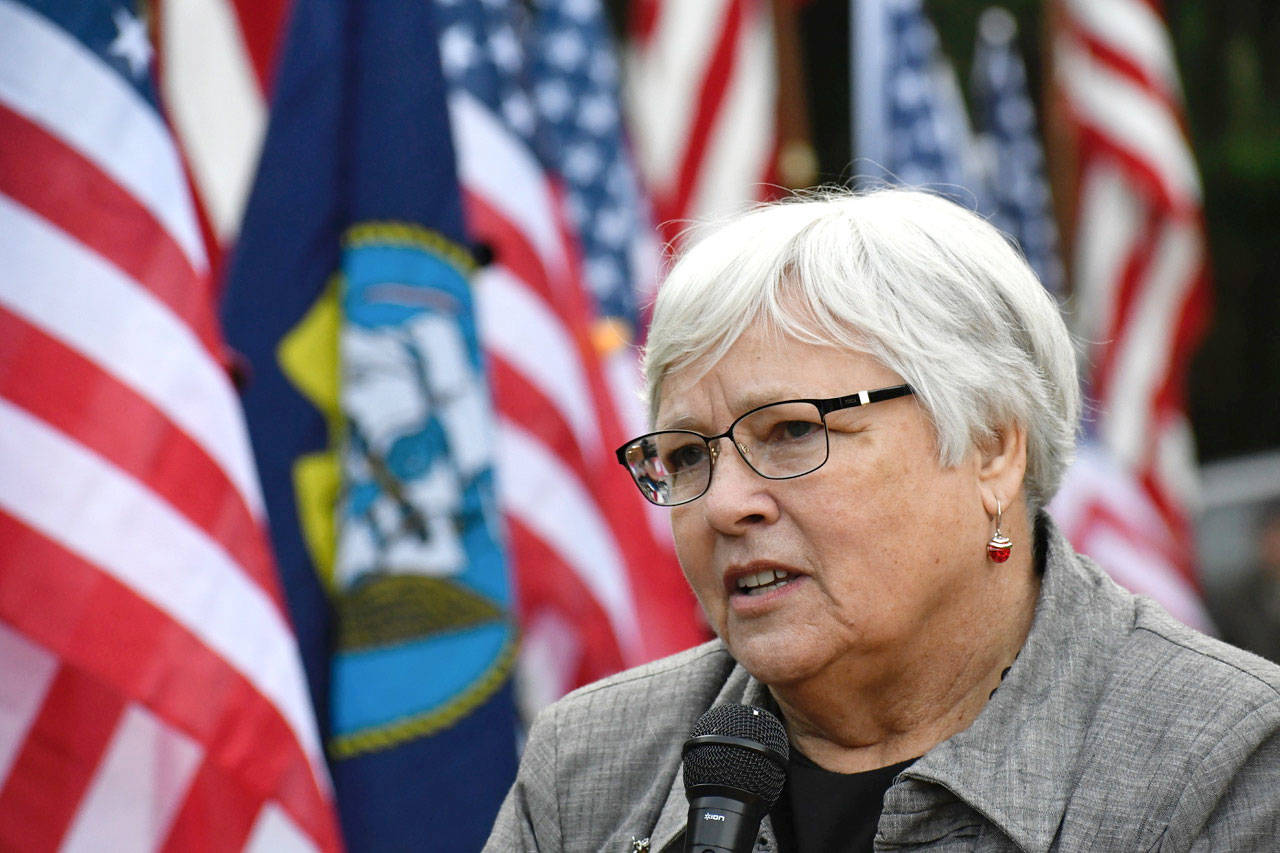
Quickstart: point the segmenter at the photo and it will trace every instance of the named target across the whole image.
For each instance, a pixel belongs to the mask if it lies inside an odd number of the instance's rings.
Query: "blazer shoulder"
[[[1153,601],[1139,597],[1134,603],[1132,628],[1113,650],[1099,704],[1093,708],[1084,754],[1094,774],[1109,776],[1116,786],[1114,796],[1125,797],[1123,780],[1144,779],[1139,789],[1127,792],[1148,802],[1163,801],[1170,809],[1190,784],[1223,789],[1253,754],[1280,735],[1280,666],[1203,634],[1180,623]]]
[[[1169,709],[1225,721],[1249,716],[1256,717],[1259,709],[1273,708],[1272,715],[1263,714],[1259,722],[1272,719],[1272,725],[1280,725],[1280,665],[1195,630],[1178,621],[1152,600],[1139,597],[1136,601],[1134,628],[1123,650],[1120,664],[1129,680],[1146,681],[1156,675],[1162,689],[1155,691],[1155,697],[1166,695],[1171,698],[1166,704]],[[1182,697],[1183,701],[1172,701],[1172,697]]]
[[[1096,654],[1078,685],[1082,712],[1080,741],[1072,745],[1061,782],[1068,795],[1062,837],[1073,839],[1072,848],[1154,850],[1166,840],[1171,845],[1159,849],[1185,850],[1208,821],[1240,821],[1263,791],[1255,768],[1273,756],[1280,731],[1280,667],[1186,627],[1149,598],[1129,597],[1127,611],[1102,634],[1088,638]],[[1236,849],[1234,844],[1208,849]]]
[[[687,727],[714,699],[734,673],[735,662],[718,639],[613,675],[574,690],[541,712],[538,717],[553,717],[559,730],[615,732],[621,727],[661,728],[667,720]]]

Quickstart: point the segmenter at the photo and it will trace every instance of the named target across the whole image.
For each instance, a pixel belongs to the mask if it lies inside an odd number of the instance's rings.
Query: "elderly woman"
[[[1080,407],[1073,351],[1056,307],[1025,263],[994,228],[956,205],[921,192],[889,191],[822,196],[761,207],[722,225],[681,257],[658,295],[645,361],[653,431],[618,450],[644,497],[669,510],[680,562],[717,638],[705,645],[580,689],[541,713],[532,727],[518,778],[497,818],[490,850],[681,850],[687,812],[680,751],[694,721],[714,705],[742,702],[770,709],[782,719],[791,747],[785,791],[759,829],[758,851],[913,850],[1275,850],[1280,843],[1280,668],[1184,628],[1154,603],[1121,590],[1091,561],[1073,552],[1044,511],[1071,456]]]

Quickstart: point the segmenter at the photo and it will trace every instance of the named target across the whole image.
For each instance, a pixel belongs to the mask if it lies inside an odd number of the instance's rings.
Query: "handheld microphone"
[[[711,708],[697,722],[683,748],[683,777],[690,806],[685,838],[685,853],[750,853],[761,821],[778,799],[785,783],[789,748],[786,732],[779,720],[768,711],[754,706],[727,704]]]

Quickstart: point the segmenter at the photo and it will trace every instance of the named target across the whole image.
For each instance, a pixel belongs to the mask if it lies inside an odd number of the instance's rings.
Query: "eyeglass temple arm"
[[[815,401],[823,415],[837,410],[854,407],[914,394],[914,390],[909,384],[902,384],[872,391],[864,391],[827,401]]]

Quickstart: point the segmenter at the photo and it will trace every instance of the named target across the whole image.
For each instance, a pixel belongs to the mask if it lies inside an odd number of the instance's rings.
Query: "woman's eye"
[[[669,453],[664,461],[669,472],[675,472],[701,464],[705,460],[707,453],[706,447],[700,444],[692,443],[677,448]]]
[[[810,437],[816,432],[821,431],[822,425],[814,422],[798,420],[780,422],[775,426],[772,437],[774,441],[791,441]]]

